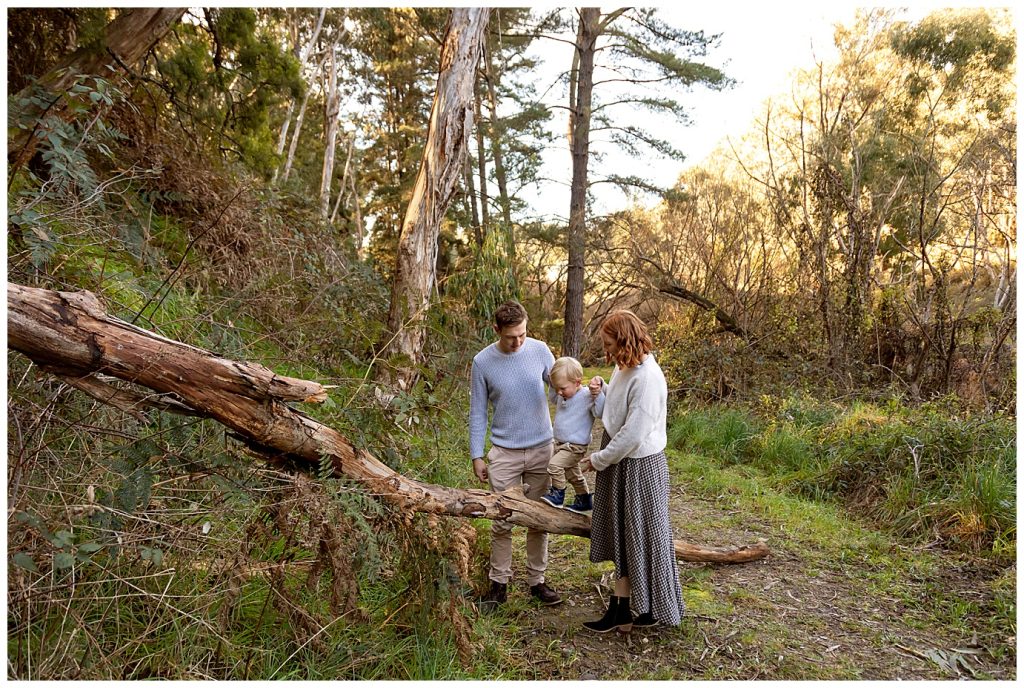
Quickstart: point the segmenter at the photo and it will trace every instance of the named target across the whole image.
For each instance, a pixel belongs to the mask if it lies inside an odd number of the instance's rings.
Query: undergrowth
[[[506,669],[477,656],[471,608],[465,600],[475,582],[476,530],[470,523],[398,512],[338,478],[279,472],[248,454],[215,423],[158,414],[145,423],[85,398],[12,354],[9,358],[9,463],[9,677],[20,679],[132,679],[155,678],[248,679],[428,679],[500,676]],[[429,394],[394,400],[385,408],[368,393],[314,412],[408,475],[447,485],[467,481],[469,475],[451,468],[463,465],[458,419],[431,406]]]
[[[154,413],[130,415],[91,400],[16,354],[8,353],[8,677],[14,679],[405,679],[484,678],[508,674],[504,653],[481,653],[467,597],[476,581],[470,571],[478,550],[473,524],[399,512],[322,470],[309,475],[272,469],[214,422]],[[132,138],[108,126],[113,141],[97,140],[83,123],[72,121],[51,145],[60,147],[59,167],[21,171],[9,188],[8,274],[19,283],[61,290],[92,289],[113,315],[162,335],[232,358],[259,362],[278,373],[333,385],[327,403],[302,409],[344,433],[356,444],[412,477],[447,485],[469,481],[464,454],[464,410],[457,404],[466,357],[434,357],[415,387],[405,392],[380,391],[370,374],[388,302],[389,285],[326,225],[272,190],[258,191],[238,172],[203,165],[171,131],[141,146],[132,111],[115,109],[111,116]],[[462,312],[445,307],[429,314],[435,353],[451,350]]]
[[[711,456],[722,465],[747,465],[770,477],[773,483],[810,498],[837,502],[873,520],[883,529],[914,540],[936,540],[951,546],[1006,560],[1014,559],[1016,535],[1016,439],[1014,418],[1001,414],[964,414],[951,399],[909,407],[897,400],[886,403],[856,401],[843,406],[797,395],[786,397],[764,397],[756,404],[682,410],[670,423],[669,442],[674,447]]]

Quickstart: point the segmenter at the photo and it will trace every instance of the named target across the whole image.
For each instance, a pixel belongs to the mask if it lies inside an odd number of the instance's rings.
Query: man
[[[474,356],[471,375],[471,400],[469,420],[470,449],[474,473],[481,482],[489,481],[492,491],[501,491],[520,485],[527,497],[538,501],[551,485],[547,467],[552,455],[553,437],[545,385],[550,383],[549,374],[555,358],[545,344],[527,336],[527,313],[517,301],[508,301],[497,308],[494,315],[497,340]],[[512,541],[512,524],[496,521],[492,523],[492,539],[489,574],[490,586],[483,602],[495,607],[507,601],[507,582],[511,579]],[[527,581],[532,596],[546,606],[561,603],[561,597],[544,583],[547,558],[547,532],[529,529],[526,536],[527,559]],[[484,451],[489,405],[493,410],[490,425],[491,448],[485,461]]]

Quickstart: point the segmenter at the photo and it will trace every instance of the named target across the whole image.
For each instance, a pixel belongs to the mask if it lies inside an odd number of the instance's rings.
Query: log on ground
[[[367,451],[355,448],[342,434],[287,405],[288,401],[320,402],[326,399],[326,389],[316,382],[281,376],[259,364],[225,359],[217,354],[160,336],[109,315],[91,292],[60,292],[8,283],[8,345],[47,370],[58,371],[63,379],[83,381],[78,388],[95,387],[96,375],[109,376],[148,388],[159,395],[163,408],[208,417],[222,423],[264,454],[290,459],[316,470],[323,455],[330,458],[336,476],[357,480],[368,491],[404,509],[449,516],[497,520],[553,533],[590,537],[590,518],[528,499],[517,488],[496,494],[485,490],[452,488],[418,481],[392,470]],[[684,561],[738,563],[761,559],[770,552],[763,541],[737,548],[716,548],[675,541],[676,555]],[[144,403],[146,395],[117,395],[122,409],[128,398]]]

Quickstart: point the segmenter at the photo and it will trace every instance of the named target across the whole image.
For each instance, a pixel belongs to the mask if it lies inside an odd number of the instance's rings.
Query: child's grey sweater
[[[508,354],[502,352],[495,343],[483,349],[473,359],[471,377],[469,428],[471,458],[484,457],[484,451],[489,404],[493,409],[490,427],[491,443],[507,449],[522,449],[536,447],[552,441],[552,428],[548,407],[545,385],[549,383],[549,373],[555,358],[545,343],[528,337],[518,351]]]
[[[605,394],[603,389],[595,399],[591,394],[588,388],[583,386],[568,400],[554,394],[555,413],[553,427],[555,441],[559,443],[567,442],[580,445],[589,445],[591,441],[591,436],[594,419],[600,417],[603,411],[605,402]]]

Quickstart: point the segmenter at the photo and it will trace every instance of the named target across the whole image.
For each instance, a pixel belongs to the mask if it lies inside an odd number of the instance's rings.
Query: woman
[[[668,468],[665,454],[667,387],[664,375],[650,351],[654,347],[643,323],[631,311],[623,310],[611,313],[600,327],[606,356],[617,365],[607,386],[602,420],[605,430],[601,449],[580,463],[582,470],[598,470],[593,510],[590,558],[591,562],[614,561],[617,579],[606,613],[600,620],[583,623],[586,628],[603,633],[614,629],[627,634],[634,626],[679,625],[684,608],[676,563],[668,507]],[[639,616],[632,618],[631,601]]]

